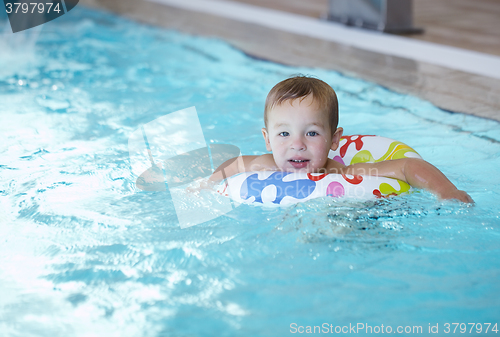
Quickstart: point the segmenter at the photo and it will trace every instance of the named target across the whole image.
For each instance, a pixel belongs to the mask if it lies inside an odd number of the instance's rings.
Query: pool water
[[[441,335],[448,323],[482,323],[482,335],[498,335],[493,330],[500,317],[500,237],[499,180],[500,128],[499,122],[443,111],[415,97],[400,94],[369,82],[322,69],[296,68],[255,59],[217,39],[203,38],[143,25],[80,6],[68,14],[35,30],[12,34],[4,20],[0,22],[4,34],[0,38],[0,254],[0,329],[2,336],[275,336],[290,334],[295,327],[320,326],[344,327],[361,324],[395,329],[420,326],[424,336],[437,324]],[[346,134],[374,134],[394,138],[412,146],[476,201],[474,206],[439,200],[427,192],[375,201],[359,201],[325,198],[280,208],[243,205],[226,214],[190,228],[180,228],[169,191],[143,192],[136,188],[128,151],[128,137],[142,125],[180,109],[195,106],[207,143],[236,145],[247,155],[266,153],[260,132],[265,95],[276,82],[298,73],[317,76],[330,84],[339,93],[340,123]],[[206,190],[199,198],[200,206],[209,206],[218,196]]]

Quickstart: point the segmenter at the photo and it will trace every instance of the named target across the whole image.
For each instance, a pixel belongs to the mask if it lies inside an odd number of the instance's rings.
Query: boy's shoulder
[[[345,169],[350,166],[349,165],[345,165],[330,158],[327,159],[326,169],[328,173],[340,173],[341,171],[341,170]]]
[[[272,154],[262,154],[264,155],[248,156],[243,156],[243,160],[245,167],[245,171],[253,171],[272,170],[276,170],[277,168]]]

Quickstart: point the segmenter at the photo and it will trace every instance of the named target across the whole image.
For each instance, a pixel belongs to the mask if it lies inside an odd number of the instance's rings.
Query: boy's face
[[[342,128],[338,128],[334,133],[330,129],[328,114],[320,110],[311,94],[303,99],[288,100],[268,111],[268,127],[262,129],[268,151],[272,151],[276,165],[282,170],[292,172],[316,172],[326,167],[329,150],[336,150],[342,134]]]

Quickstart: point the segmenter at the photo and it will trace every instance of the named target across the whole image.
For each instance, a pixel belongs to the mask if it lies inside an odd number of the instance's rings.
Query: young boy
[[[211,181],[218,181],[241,172],[261,170],[314,173],[330,173],[356,175],[365,175],[367,171],[372,175],[399,179],[408,183],[414,187],[425,189],[435,194],[442,199],[455,199],[472,204],[472,199],[466,192],[459,190],[435,167],[422,159],[408,158],[371,163],[360,163],[347,166],[328,158],[329,150],[338,148],[343,129],[338,126],[338,104],[335,92],[327,83],[315,78],[298,76],[284,80],[271,89],[266,99],[264,115],[265,126],[262,130],[267,150],[273,153],[256,156],[243,156],[243,161],[230,160],[221,165],[210,178]]]

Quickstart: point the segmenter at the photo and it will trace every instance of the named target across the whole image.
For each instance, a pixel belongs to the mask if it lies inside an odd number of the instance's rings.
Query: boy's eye
[[[283,131],[285,132],[282,132],[278,135],[285,137],[289,136],[289,132]]]
[[[311,131],[307,133],[307,136],[317,136],[318,134],[318,133],[314,131]]]

